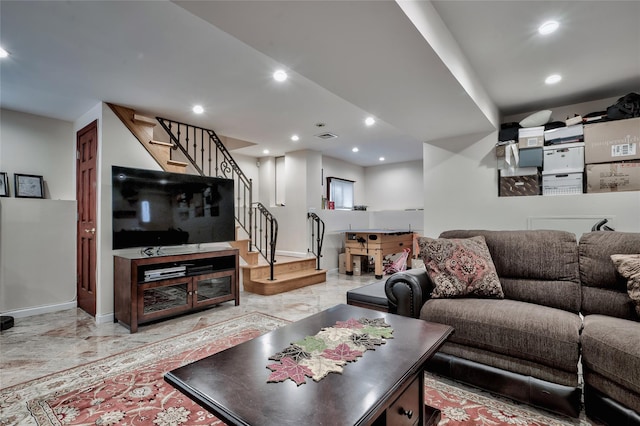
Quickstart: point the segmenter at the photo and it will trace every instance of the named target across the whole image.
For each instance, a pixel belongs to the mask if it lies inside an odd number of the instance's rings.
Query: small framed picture
[[[15,192],[15,197],[22,198],[44,198],[44,189],[43,178],[42,176],[34,175],[18,174],[14,174]]]
[[[0,197],[8,197],[9,195],[9,185],[8,176],[6,172],[0,172]]]

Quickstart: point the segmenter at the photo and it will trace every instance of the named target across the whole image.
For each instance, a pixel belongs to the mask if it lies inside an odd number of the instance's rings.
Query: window
[[[334,209],[345,210],[352,210],[354,205],[354,181],[332,177],[327,177],[327,200],[334,203]]]

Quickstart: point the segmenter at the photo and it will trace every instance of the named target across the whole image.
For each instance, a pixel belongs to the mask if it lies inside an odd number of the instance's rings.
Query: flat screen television
[[[234,180],[227,179],[114,166],[112,166],[112,207],[113,249],[182,245],[233,241],[235,237],[234,201]]]

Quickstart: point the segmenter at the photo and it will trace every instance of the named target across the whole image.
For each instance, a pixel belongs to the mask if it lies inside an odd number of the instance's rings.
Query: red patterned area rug
[[[162,380],[164,373],[230,347],[287,324],[287,321],[257,313],[251,313],[176,337],[8,388],[0,390],[0,425],[144,425],[157,426],[220,425],[220,421]],[[442,410],[441,425],[485,425],[489,426],[512,425],[590,425],[586,421],[556,418],[525,406],[515,404],[426,373],[425,402]]]

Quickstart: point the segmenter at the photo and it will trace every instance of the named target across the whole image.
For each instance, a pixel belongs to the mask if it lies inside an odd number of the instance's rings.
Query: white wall
[[[0,113],[0,171],[9,173],[11,192],[11,196],[15,195],[13,177],[14,173],[43,175],[45,183],[45,198],[52,199],[75,200],[75,136],[72,123],[40,116],[3,109]]]
[[[609,217],[614,228],[619,231],[640,232],[640,191],[603,194],[586,194],[562,196],[498,197],[497,192],[498,177],[494,149],[497,138],[497,132],[487,135],[471,135],[423,144],[425,210],[424,215],[425,235],[436,236],[442,231],[450,229],[527,229],[532,222],[553,223],[555,228],[577,233],[589,231],[592,224],[588,218]],[[555,119],[563,119],[575,112],[581,114],[605,108],[618,97],[596,102],[554,109]],[[502,121],[515,121],[509,117]],[[545,218],[554,218],[551,222]]]
[[[232,156],[240,168],[247,177],[252,180],[252,192],[253,202],[259,201],[260,187],[259,168],[257,166],[257,160],[256,158],[231,152]]]
[[[58,310],[76,307],[75,238],[75,220],[76,204],[74,200],[29,199],[17,198],[1,198],[0,203],[0,227],[2,236],[0,240],[0,312],[18,317]]]
[[[423,195],[423,164],[422,160],[415,161],[366,167],[364,176],[365,186],[365,203],[370,211],[393,210],[422,209],[425,205]]]
[[[64,121],[8,110],[0,110],[0,170],[9,174],[11,198],[0,198],[0,311],[17,317],[74,307],[76,298],[75,273],[76,269],[75,242],[76,229],[75,212],[75,136],[72,123]],[[45,199],[16,199],[12,175],[16,173],[43,175],[45,182]]]

